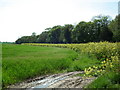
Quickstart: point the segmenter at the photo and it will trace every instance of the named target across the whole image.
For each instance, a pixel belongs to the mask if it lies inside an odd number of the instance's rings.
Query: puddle
[[[63,80],[69,77],[70,76],[64,76],[66,77],[62,77],[50,78],[42,81],[38,81],[38,83],[45,81],[48,81],[44,83],[33,87],[31,88],[46,88],[51,85],[61,80]]]

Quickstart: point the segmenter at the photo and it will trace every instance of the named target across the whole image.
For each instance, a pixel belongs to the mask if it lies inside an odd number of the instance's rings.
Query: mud
[[[31,89],[38,88],[82,88],[86,85],[92,82],[95,78],[84,78],[80,76],[75,76],[76,74],[85,73],[82,71],[76,71],[74,72],[62,73],[58,74],[50,75],[41,76],[33,79],[30,79],[21,83],[19,83],[12,85],[11,85],[6,88],[27,88]]]
[[[83,78],[79,76],[75,77],[70,77],[66,79],[60,81],[48,87],[49,88],[82,88],[92,82],[95,78]]]

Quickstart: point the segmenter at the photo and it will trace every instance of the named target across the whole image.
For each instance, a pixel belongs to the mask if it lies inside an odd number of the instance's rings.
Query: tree
[[[117,16],[116,17],[114,20],[113,19],[109,25],[109,29],[112,31],[113,35],[112,41],[116,42],[120,42],[120,14]]]
[[[49,32],[48,37],[48,39],[49,37],[48,42],[53,43],[59,43],[60,42],[59,39],[61,31],[61,26],[59,24],[58,26],[54,26]]]
[[[82,21],[78,24],[76,24],[78,25],[74,28],[72,36],[74,44],[75,43],[77,43],[88,42],[88,37],[90,33],[89,30],[90,32],[89,26],[87,22]]]
[[[36,36],[36,33],[34,31],[31,36]]]
[[[109,29],[108,27],[102,27],[101,30],[100,37],[100,41],[111,41],[112,39],[113,34]]]
[[[48,33],[49,32],[45,31],[41,33],[38,37],[36,41],[38,43],[43,43],[47,42]]]
[[[15,41],[16,44],[27,43],[35,43],[37,39],[36,33],[34,31],[31,36],[23,36]]]
[[[93,17],[93,19],[92,20],[94,24],[94,30],[96,30],[96,40],[94,41],[102,41],[100,40],[105,41],[110,41],[113,35],[111,31],[109,30],[108,25],[110,24],[111,18],[109,16],[105,16],[100,15]]]
[[[108,16],[99,15],[94,17],[93,16],[92,21],[87,22],[83,21],[79,22],[78,24],[73,26],[72,24],[66,24],[63,26],[58,25],[51,28],[46,28],[44,32],[43,31],[40,35],[36,35],[36,34],[34,31],[31,36],[24,36],[20,38],[17,41],[16,39],[16,43],[20,44],[21,43],[36,43],[34,42],[41,43],[84,43],[91,42],[108,41],[120,41],[120,15],[118,15],[115,19],[111,21],[111,18]]]
[[[70,24],[65,24],[67,25],[63,26],[62,31],[63,29],[63,33],[62,33],[64,38],[63,41],[65,43],[71,43],[72,42],[71,33],[74,27],[74,26]]]

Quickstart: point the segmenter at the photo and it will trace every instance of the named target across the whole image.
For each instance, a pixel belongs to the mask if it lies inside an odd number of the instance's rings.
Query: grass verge
[[[103,75],[98,77],[95,81],[90,84],[91,85],[86,86],[86,88],[120,88],[120,74],[117,72],[110,71],[112,72],[108,72]]]

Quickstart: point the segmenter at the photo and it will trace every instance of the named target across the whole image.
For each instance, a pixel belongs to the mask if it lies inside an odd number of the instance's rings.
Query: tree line
[[[46,28],[44,32],[43,32],[39,35],[37,35],[34,33],[33,32],[31,36],[24,36],[20,38],[15,41],[16,44],[27,43],[79,43],[96,42],[104,41],[115,42],[119,42],[120,40],[120,15],[117,15],[115,19],[113,20],[111,20],[110,16],[97,15],[99,16],[94,16],[91,21],[88,22],[82,21],[77,24],[78,25],[66,24],[63,26],[60,25],[54,26],[51,28]]]

